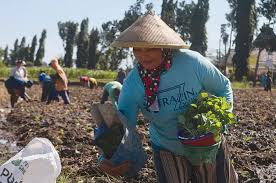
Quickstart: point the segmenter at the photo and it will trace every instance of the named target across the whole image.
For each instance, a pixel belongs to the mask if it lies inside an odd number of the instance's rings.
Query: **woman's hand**
[[[123,162],[122,164],[118,165],[117,166],[112,164],[109,160],[104,159],[104,160],[101,161],[98,166],[99,166],[100,169],[108,174],[112,175],[113,176],[118,176],[122,175],[128,170],[129,166],[129,165],[128,161]]]

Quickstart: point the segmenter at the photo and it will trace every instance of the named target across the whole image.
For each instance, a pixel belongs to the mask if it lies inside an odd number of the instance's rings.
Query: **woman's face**
[[[162,52],[161,48],[133,48],[134,55],[140,64],[146,69],[153,69],[157,67],[161,64],[162,60],[161,61],[162,56]]]

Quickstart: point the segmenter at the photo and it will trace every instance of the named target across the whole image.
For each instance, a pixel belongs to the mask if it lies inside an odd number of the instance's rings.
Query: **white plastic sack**
[[[0,167],[0,183],[55,183],[56,179],[59,175],[61,171],[61,165],[59,156],[57,152],[52,144],[48,139],[44,138],[35,138],[27,144],[27,146]]]

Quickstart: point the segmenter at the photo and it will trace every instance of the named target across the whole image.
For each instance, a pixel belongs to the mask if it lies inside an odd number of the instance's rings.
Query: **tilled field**
[[[147,138],[143,139],[144,146],[149,156],[148,162],[145,168],[141,171],[137,177],[127,180],[122,178],[112,179],[106,176],[96,167],[97,159],[97,150],[92,144],[92,130],[95,125],[90,112],[90,107],[93,102],[98,102],[101,96],[102,88],[92,90],[75,86],[70,88],[70,98],[72,103],[66,107],[61,103],[53,103],[49,105],[39,102],[40,92],[39,86],[34,86],[28,93],[32,96],[33,101],[29,103],[21,102],[7,115],[7,122],[0,124],[0,130],[11,133],[16,141],[18,146],[22,147],[28,143],[33,137],[46,137],[52,142],[58,151],[62,161],[63,171],[67,171],[71,173],[72,177],[75,175],[87,177],[90,181],[92,176],[95,182],[156,182],[156,179],[151,156],[151,151],[148,145]],[[276,182],[276,103],[272,103],[269,98],[269,95],[260,89],[253,89],[249,90],[234,90],[234,96],[235,104],[234,108],[235,114],[239,117],[240,121],[237,125],[230,128],[227,136],[234,165],[238,173],[240,182]],[[140,116],[138,129],[142,136],[147,137],[148,123]],[[1,105],[7,105],[3,103],[8,96],[1,96]],[[3,140],[8,138],[1,137]],[[0,88],[3,87],[1,82]],[[7,154],[8,158],[11,154]]]

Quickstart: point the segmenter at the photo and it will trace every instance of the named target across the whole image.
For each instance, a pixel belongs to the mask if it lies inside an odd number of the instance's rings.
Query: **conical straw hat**
[[[151,11],[148,11],[146,14],[140,17],[128,28],[123,32],[120,35],[110,46],[117,47],[130,47],[151,48],[171,48],[173,49],[186,48],[188,47],[176,32],[172,29],[170,27]]]

